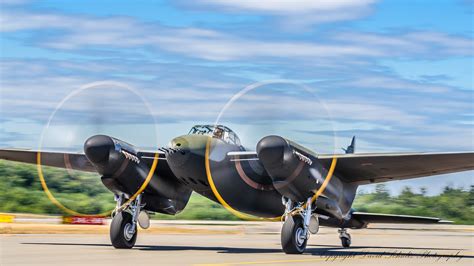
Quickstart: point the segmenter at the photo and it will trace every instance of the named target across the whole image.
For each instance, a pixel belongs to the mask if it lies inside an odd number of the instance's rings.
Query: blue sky
[[[116,0],[54,1],[2,0],[0,8],[0,81],[1,127],[0,146],[38,148],[40,135],[51,114],[63,99],[82,86],[104,80],[116,82],[85,90],[68,99],[56,113],[46,133],[44,147],[78,149],[89,134],[107,133],[144,147],[164,145],[174,136],[186,133],[193,124],[214,122],[219,112],[231,97],[246,87],[259,82],[265,83],[242,97],[228,109],[221,120],[235,129],[249,148],[261,136],[270,133],[278,133],[294,139],[317,151],[331,152],[345,145],[353,134],[358,136],[358,152],[423,151],[474,151],[473,56],[474,47],[473,0],[426,1],[326,0],[225,1],[221,0],[176,1],[120,1]],[[466,187],[474,184],[472,172],[389,183],[394,193],[406,185],[425,186],[434,194],[447,184]],[[152,106],[144,109],[143,99]],[[124,86],[132,87],[136,93],[126,90]],[[151,121],[157,121],[157,133]],[[287,80],[283,85],[275,81]]]

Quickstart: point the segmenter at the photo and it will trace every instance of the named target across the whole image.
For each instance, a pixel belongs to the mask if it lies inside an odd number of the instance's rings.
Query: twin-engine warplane
[[[117,202],[110,229],[111,243],[116,248],[133,248],[137,237],[137,226],[148,227],[148,213],[154,212],[175,215],[184,209],[193,191],[223,205],[234,212],[257,217],[284,221],[281,233],[282,250],[287,253],[303,253],[310,235],[318,232],[319,225],[338,228],[342,246],[349,247],[352,240],[346,229],[364,228],[370,223],[440,223],[440,219],[427,217],[379,214],[358,212],[351,208],[358,187],[362,185],[450,173],[474,169],[474,152],[448,153],[401,153],[361,154],[355,153],[355,138],[344,154],[330,155],[318,154],[286,138],[275,135],[266,136],[257,143],[255,151],[248,151],[242,146],[238,137],[231,129],[222,125],[197,125],[188,134],[173,139],[168,147],[152,151],[141,150],[121,140],[106,135],[95,135],[85,141],[84,154],[0,149],[0,159],[100,173],[103,184],[114,194]]]

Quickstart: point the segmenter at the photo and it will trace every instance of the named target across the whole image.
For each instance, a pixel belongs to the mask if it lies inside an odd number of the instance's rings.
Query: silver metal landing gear
[[[115,194],[114,197],[115,203],[116,201],[116,205],[115,209],[111,212],[111,217],[114,218],[117,213],[121,211],[121,208],[124,202],[124,199],[123,194],[118,194],[120,195]]]
[[[346,248],[350,247],[351,243],[351,237],[349,233],[347,233],[347,229],[346,228],[342,228],[338,230],[339,234],[339,237],[341,241],[341,245],[345,248]]]
[[[113,217],[110,228],[110,237],[112,244],[115,248],[122,249],[128,249],[132,248],[135,244],[137,236],[137,226],[139,214],[142,207],[141,202],[142,195],[140,194],[127,206],[123,207],[123,196],[116,196],[117,206],[113,213]]]
[[[283,251],[288,254],[300,254],[304,252],[306,248],[307,242],[311,233],[317,233],[319,225],[316,214],[312,214],[311,198],[308,199],[305,206],[301,203],[294,204],[290,199],[283,198],[282,202],[285,206],[285,221],[282,228],[281,235],[281,243]]]

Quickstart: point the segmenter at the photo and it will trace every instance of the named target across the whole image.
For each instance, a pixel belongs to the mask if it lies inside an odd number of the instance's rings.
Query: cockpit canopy
[[[240,139],[238,137],[232,130],[225,126],[221,125],[197,125],[193,127],[192,127],[189,133],[187,134],[192,134],[207,135],[220,139],[229,144],[236,145],[241,145]]]

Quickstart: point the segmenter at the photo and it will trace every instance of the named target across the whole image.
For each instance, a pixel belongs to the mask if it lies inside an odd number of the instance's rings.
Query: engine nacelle
[[[303,202],[314,193],[312,191],[319,189],[321,182],[310,172],[310,168],[317,166],[315,159],[297,149],[285,139],[279,136],[267,136],[260,140],[257,146],[258,157],[272,179],[274,187],[284,196],[294,201]]]
[[[153,160],[142,160],[134,146],[123,141],[104,135],[97,135],[88,139],[84,145],[84,150],[87,157],[102,176],[101,180],[106,187],[115,194],[125,194],[126,197],[130,197],[138,191],[149,174]],[[145,208],[147,210],[170,214],[174,214],[184,209],[188,201],[192,191],[183,185],[171,174],[168,176],[155,174],[158,172],[163,173],[169,173],[169,171],[157,171],[168,166],[163,166],[158,163],[157,167],[149,183],[144,192],[142,201],[146,203]]]

